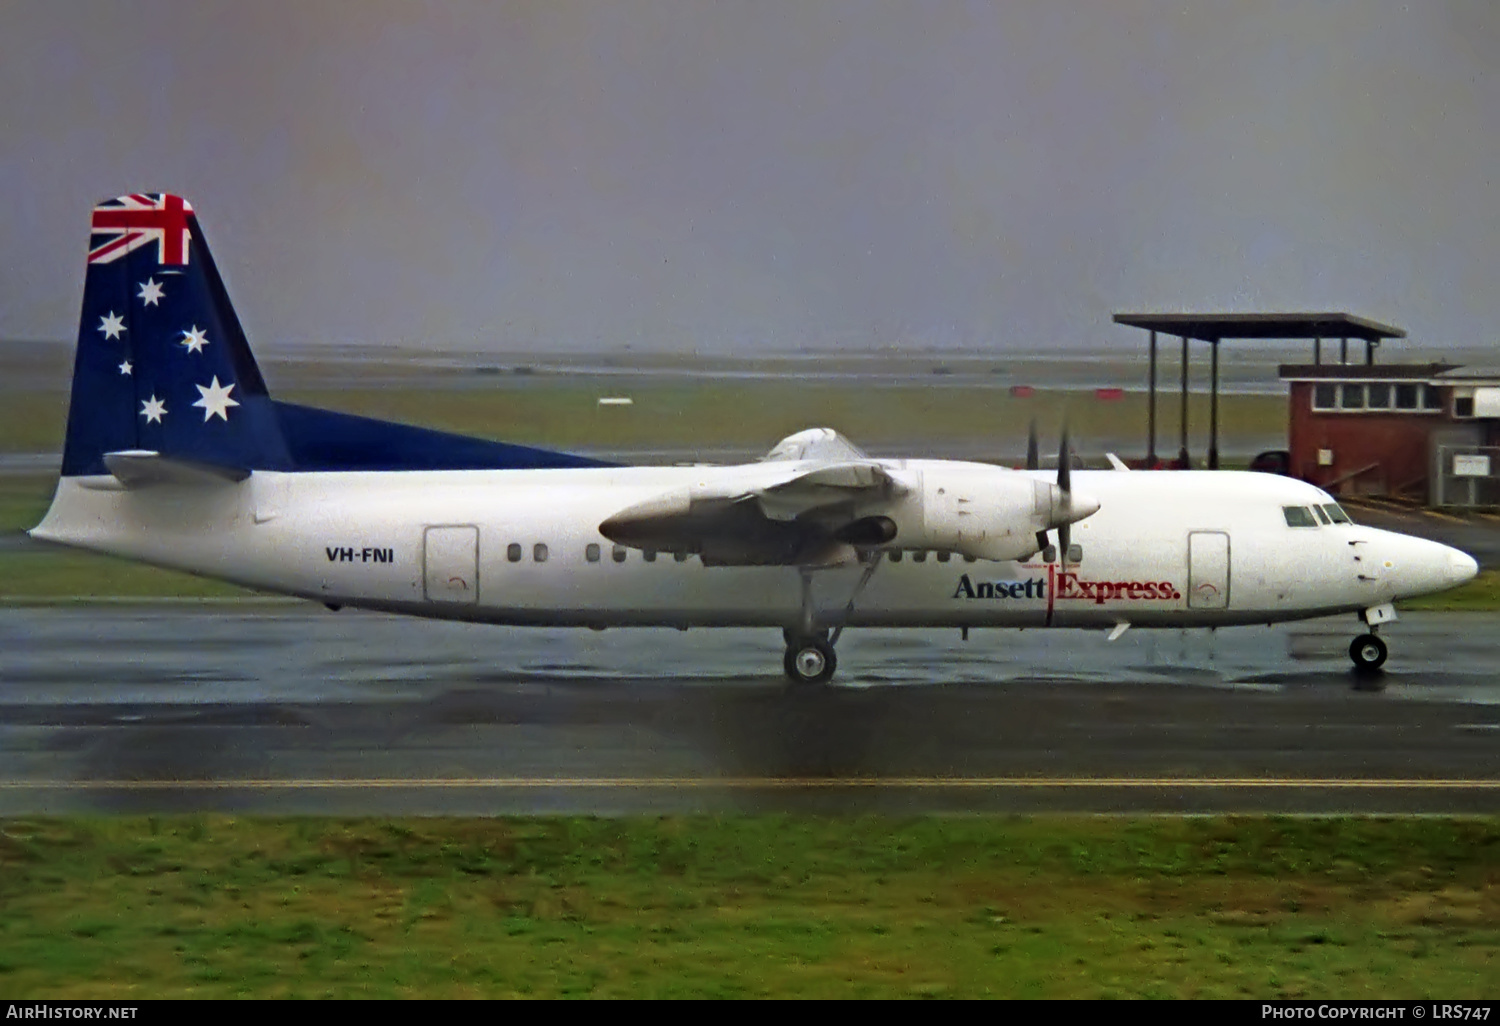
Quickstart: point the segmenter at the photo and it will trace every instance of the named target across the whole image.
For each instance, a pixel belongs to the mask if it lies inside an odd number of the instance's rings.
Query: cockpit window
[[[1352,524],[1353,522],[1346,512],[1336,503],[1331,503],[1319,507],[1330,519],[1335,524]]]
[[[1328,514],[1323,507],[1315,505],[1311,507],[1320,522],[1325,525],[1331,524],[1332,522]]]
[[[1285,506],[1283,511],[1287,525],[1291,527],[1317,527],[1318,523],[1310,509],[1300,506]]]

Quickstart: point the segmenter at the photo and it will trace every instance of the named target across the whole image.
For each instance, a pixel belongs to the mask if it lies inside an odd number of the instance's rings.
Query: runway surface
[[[859,813],[1094,811],[1500,812],[1500,615],[1409,614],[1390,631],[1391,670],[1373,683],[1354,677],[1344,655],[1353,619],[1207,633],[1130,631],[1114,644],[1095,632],[976,631],[965,644],[955,631],[851,631],[840,644],[840,687],[790,693],[779,675],[780,641],[775,631],[551,631],[428,622],[278,603],[206,605],[156,604],[0,609],[0,814],[69,812],[452,813],[783,811]]]

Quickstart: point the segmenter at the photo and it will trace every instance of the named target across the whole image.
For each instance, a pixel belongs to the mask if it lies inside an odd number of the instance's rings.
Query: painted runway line
[[[308,778],[217,780],[152,780],[0,781],[0,791],[190,790],[195,791],[247,790],[431,789],[733,789],[738,790],[880,788],[903,789],[957,788],[970,789],[1268,789],[1301,790],[1330,789],[1421,790],[1500,790],[1500,779],[1451,779],[1339,778],[1317,779],[1273,778],[1184,778],[1012,777],[990,778],[905,777],[794,778],[768,777],[713,778],[589,777],[531,778]]]

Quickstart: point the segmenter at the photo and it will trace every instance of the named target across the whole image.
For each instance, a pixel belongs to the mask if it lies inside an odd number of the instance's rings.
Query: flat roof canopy
[[[1406,338],[1406,331],[1396,327],[1342,312],[1306,312],[1302,313],[1126,313],[1113,315],[1114,322],[1164,334],[1205,341],[1232,339],[1359,339],[1376,342],[1388,338]]]

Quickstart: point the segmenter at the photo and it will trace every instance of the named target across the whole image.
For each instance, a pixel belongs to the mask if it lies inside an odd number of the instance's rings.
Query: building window
[[[1474,400],[1472,396],[1455,396],[1454,401],[1453,412],[1454,418],[1472,418],[1474,415]]]
[[[535,562],[542,563],[546,561],[548,557],[548,546],[544,543],[536,543],[533,549],[533,558]]]
[[[1420,386],[1416,384],[1396,384],[1395,389],[1395,408],[1399,410],[1416,410],[1418,405],[1418,395]]]
[[[1387,383],[1371,383],[1366,386],[1367,405],[1369,409],[1389,410],[1391,403],[1391,386]]]
[[[1430,385],[1423,385],[1423,409],[1429,411],[1441,411],[1443,408],[1442,395],[1438,389]]]
[[[1299,506],[1285,506],[1283,511],[1286,522],[1289,527],[1318,527],[1318,522],[1308,508]]]
[[[1337,408],[1337,386],[1331,383],[1319,383],[1314,385],[1313,396],[1313,410],[1332,410]]]
[[[627,549],[619,545],[615,545],[612,550],[612,558],[614,562],[619,563],[625,562],[627,554]]]
[[[1340,387],[1340,408],[1347,410],[1365,409],[1365,386],[1361,384],[1345,384]]]
[[[522,546],[518,543],[510,543],[507,547],[507,560],[513,563],[520,562],[522,558]]]

